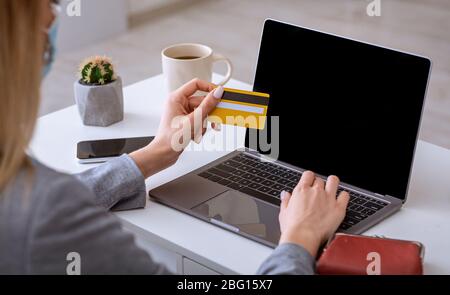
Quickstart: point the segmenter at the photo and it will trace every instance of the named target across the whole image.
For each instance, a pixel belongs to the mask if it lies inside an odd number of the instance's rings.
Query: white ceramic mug
[[[212,83],[212,71],[214,62],[223,61],[228,65],[227,73],[223,81],[215,84],[222,85],[222,86],[228,82],[232,76],[233,68],[231,61],[229,59],[222,55],[214,53],[210,47],[204,45],[191,43],[186,43],[182,44],[178,44],[165,48],[162,52],[162,63],[165,80],[169,92],[174,91],[184,84],[195,78],[198,78]]]

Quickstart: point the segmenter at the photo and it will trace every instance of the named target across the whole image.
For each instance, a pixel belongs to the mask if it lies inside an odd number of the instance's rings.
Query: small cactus
[[[79,68],[79,77],[81,82],[88,85],[103,85],[107,84],[116,80],[117,78],[111,59],[105,56],[94,56],[89,58],[88,58],[82,62]]]

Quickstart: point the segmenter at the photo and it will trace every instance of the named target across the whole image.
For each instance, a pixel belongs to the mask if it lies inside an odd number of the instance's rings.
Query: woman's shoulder
[[[31,158],[31,167],[22,169],[16,178],[10,184],[5,193],[5,199],[10,206],[14,204],[22,204],[13,207],[22,211],[36,210],[37,207],[54,207],[56,202],[87,202],[91,199],[90,196],[91,192],[75,177],[71,175],[57,171],[43,164],[37,160]]]
[[[87,190],[87,188],[75,177],[69,174],[57,171],[49,167],[34,159],[32,161],[33,166],[33,170],[31,176],[31,181],[34,189],[38,190],[42,192],[47,192],[47,194],[42,194],[44,195],[63,190],[69,193],[72,191]]]
[[[37,176],[36,180],[40,181],[44,181],[50,178],[50,179],[59,180],[75,180],[75,178],[69,174],[61,172],[58,171],[48,166],[33,158],[31,159],[30,159],[32,167],[32,172]]]
[[[23,169],[0,195],[0,256],[6,259],[0,259],[0,275],[6,268],[11,273],[26,273],[24,266],[28,264],[24,260],[28,253],[30,237],[36,234],[38,228],[43,228],[47,231],[48,225],[58,223],[72,216],[71,212],[82,211],[83,208],[90,207],[90,191],[86,188],[74,177],[54,170],[33,159],[31,169]]]
[[[51,202],[52,203],[56,201],[63,202],[78,202],[82,201],[85,202],[93,199],[89,196],[92,194],[88,188],[80,182],[77,178],[72,175],[54,170],[38,161],[33,159],[32,161],[34,170],[32,178],[33,187],[35,192],[33,197],[38,199],[36,200],[43,203]]]

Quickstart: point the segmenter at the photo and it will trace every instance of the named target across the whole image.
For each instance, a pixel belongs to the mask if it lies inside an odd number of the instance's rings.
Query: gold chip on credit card
[[[269,103],[270,95],[265,93],[255,92],[225,88],[221,101],[213,112],[209,115],[208,120],[213,123],[218,123],[227,125],[231,125],[255,129],[264,129],[266,121],[266,119]]]

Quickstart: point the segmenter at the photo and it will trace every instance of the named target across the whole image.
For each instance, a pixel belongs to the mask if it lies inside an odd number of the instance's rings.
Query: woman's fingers
[[[350,197],[348,192],[344,191],[342,191],[339,195],[336,202],[337,206],[341,212],[341,214],[345,217],[346,210],[349,202]]]
[[[205,98],[205,96],[193,96],[191,97],[190,97],[188,102],[189,106],[189,112],[192,112],[199,107]],[[221,123],[211,123],[211,127],[216,131],[221,131]]]
[[[321,189],[324,189],[325,185],[325,183],[321,178],[317,177],[316,176],[313,184],[313,186],[317,187]]]
[[[336,205],[333,212],[335,226],[334,230],[336,230],[342,222],[344,219],[346,215],[346,211],[349,201],[350,198],[348,192],[342,191],[338,196],[336,200]]]
[[[310,171],[307,171],[303,173],[299,183],[300,186],[306,186],[308,187],[313,185],[315,179],[315,175],[314,173]]]
[[[282,211],[286,209],[288,206],[291,196],[290,192],[282,191],[280,196],[281,202],[281,209]]]
[[[190,111],[194,111],[202,102],[205,97],[206,96],[193,96],[189,98],[188,102]]]
[[[196,143],[200,142],[203,134],[205,133],[206,129],[204,125],[205,121],[207,117],[215,108],[220,101],[222,97],[224,91],[222,86],[220,86],[213,91],[212,91],[206,96],[195,110],[195,111],[189,114],[189,119],[193,127],[193,138]]]
[[[216,86],[213,84],[206,81],[195,78],[182,86],[176,90],[177,93],[182,95],[185,97],[190,97],[198,91],[211,92]]]
[[[190,98],[189,99],[189,111],[193,112],[195,109],[199,107],[199,106],[205,98],[205,96],[194,96]],[[222,127],[220,123],[211,123],[211,128],[216,131],[221,131]]]
[[[331,195],[334,199],[336,197],[337,189],[340,181],[338,177],[334,176],[329,176],[326,183],[325,190],[330,197]]]
[[[195,112],[202,112],[199,114],[195,114],[203,120],[207,118],[207,117],[216,107],[222,97],[224,91],[222,86],[221,86],[212,91],[202,100]]]

